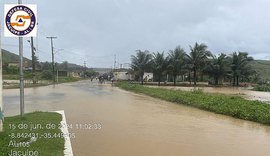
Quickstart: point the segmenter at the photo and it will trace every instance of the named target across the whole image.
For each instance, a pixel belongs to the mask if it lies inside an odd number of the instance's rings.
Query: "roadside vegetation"
[[[259,101],[253,101],[244,99],[240,97],[217,94],[204,93],[202,90],[186,91],[173,90],[161,88],[151,88],[136,84],[129,83],[125,82],[120,82],[116,85],[123,89],[137,93],[141,93],[146,95],[164,100],[194,107],[204,110],[210,111],[215,113],[222,114],[241,119],[248,120],[264,124],[270,125],[270,105]]]
[[[186,52],[181,46],[177,46],[174,50],[170,50],[167,54],[163,52],[158,52],[152,53],[147,50],[143,51],[139,50],[136,51],[136,55],[131,55],[131,65],[132,71],[135,76],[135,80],[141,82],[141,84],[148,81],[148,80],[144,78],[144,72],[152,72],[154,76],[152,81],[158,82],[159,86],[163,81],[165,85],[167,82],[172,82],[176,86],[178,82],[189,82],[189,84],[198,85],[197,81],[203,82],[207,82],[212,85],[218,85],[229,84],[233,86],[241,86],[240,82],[245,85],[247,83],[251,84],[255,84],[262,80],[259,73],[254,69],[254,62],[253,58],[249,56],[247,52],[243,52],[239,51],[228,54],[222,53],[215,55],[209,51],[207,45],[203,44],[196,43],[189,48],[189,52]]]
[[[70,64],[68,62],[64,61],[63,63],[56,63],[57,67],[57,70],[59,70],[59,75],[57,79],[57,75],[55,71],[55,78],[56,84],[63,83],[73,82],[77,81],[82,80],[88,77],[93,77],[100,74],[92,70],[84,70],[84,68],[79,68],[76,64],[69,68]],[[31,70],[25,70],[24,73],[24,79],[25,87],[33,87],[44,86],[53,84],[53,79],[52,64],[48,62],[38,62],[37,64],[38,70],[35,71],[35,77]],[[9,67],[7,63],[3,66],[3,72],[4,88],[6,89],[19,88],[19,68],[16,66],[10,66]],[[73,72],[73,70],[77,71],[78,72]],[[75,74],[76,76],[72,75]]]
[[[19,116],[10,117],[6,117],[4,123],[4,131],[0,133],[0,145],[1,149],[0,156],[7,156],[11,150],[18,151],[38,151],[39,155],[54,156],[64,156],[64,138],[60,137],[62,133],[60,129],[58,129],[59,122],[63,119],[61,115],[57,113],[41,112],[35,112],[33,113],[25,114],[25,116],[22,120]],[[17,143],[24,142],[29,142],[31,139],[30,135],[35,134],[39,136],[43,135],[44,136],[34,139],[32,137],[32,143],[30,143],[30,147],[14,147],[9,141],[16,141]],[[29,126],[39,124],[44,128],[42,129],[36,129],[31,131],[30,128],[25,128],[19,129],[18,126],[22,123]],[[47,124],[56,125],[58,126],[54,129],[47,129],[45,128]],[[16,127],[14,130],[11,125],[15,125]],[[12,137],[16,137],[13,140]]]
[[[24,87],[27,88],[37,87],[44,86],[52,85],[53,83],[53,81],[51,80],[41,80],[37,82],[39,83],[33,84],[31,80],[26,80],[24,84]],[[58,83],[57,81],[55,84],[67,83],[74,82],[82,80],[84,80],[84,78],[70,77],[59,77]],[[19,84],[20,83],[15,82],[17,83],[4,83],[3,88],[6,89],[15,89],[20,87]]]
[[[270,85],[268,84],[261,84],[263,85],[258,85],[253,88],[254,91],[261,91],[266,92],[270,92]]]

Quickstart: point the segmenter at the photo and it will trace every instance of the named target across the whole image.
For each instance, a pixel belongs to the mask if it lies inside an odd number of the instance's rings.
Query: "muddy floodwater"
[[[34,88],[29,88],[25,89],[25,103],[26,113],[37,110],[46,111],[64,110],[69,124],[74,126],[68,130],[76,134],[75,138],[71,139],[74,156],[268,156],[270,153],[270,127],[252,122],[237,119],[204,111],[181,105],[163,101],[146,96],[136,94],[121,90],[108,84],[102,85],[98,85],[96,82],[84,81],[74,83]],[[19,90],[14,89],[4,90],[4,96],[5,112],[7,116],[19,114]],[[92,123],[102,124],[101,130],[94,130],[82,128],[75,128],[75,124],[94,124]]]
[[[257,100],[266,102],[270,102],[270,92],[252,91],[251,88],[245,87],[183,87],[175,86],[177,87],[171,86],[159,86],[161,88],[164,88],[176,90],[190,91],[196,89],[200,89],[204,92],[211,93],[216,93],[223,94],[240,96],[246,99],[251,100]],[[152,87],[154,88],[159,87],[157,86],[149,86],[147,87]]]

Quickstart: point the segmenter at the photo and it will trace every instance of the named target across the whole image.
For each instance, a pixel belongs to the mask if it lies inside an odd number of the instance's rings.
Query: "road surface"
[[[45,111],[65,110],[67,122],[74,126],[68,130],[72,133],[75,133],[75,138],[71,139],[73,150],[75,156],[152,156],[178,156],[180,155],[187,156],[253,156],[257,155],[264,156],[269,155],[270,151],[270,127],[255,123],[212,113],[181,105],[163,101],[146,96],[136,94],[121,90],[108,84],[100,85],[95,82],[85,81],[82,81],[73,83],[42,87],[25,89],[25,104],[26,112],[36,111],[34,110]],[[4,90],[4,96],[5,112],[7,116],[19,114],[19,89],[11,89],[9,90]],[[81,128],[75,128],[75,125],[90,125],[95,123],[102,125],[101,129],[97,130]]]

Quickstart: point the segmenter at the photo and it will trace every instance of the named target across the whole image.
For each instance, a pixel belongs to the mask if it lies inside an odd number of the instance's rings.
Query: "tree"
[[[63,70],[67,71],[68,69],[68,62],[66,61],[64,61],[61,63],[62,69]]]
[[[253,58],[248,56],[248,53],[244,52],[234,52],[230,57],[231,68],[233,80],[233,86],[239,86],[239,79],[241,76],[246,77],[250,75],[252,73],[251,68],[248,64],[249,64],[249,62],[253,60]]]
[[[48,70],[44,70],[43,72],[42,70],[41,78],[47,80],[52,80],[53,79],[53,75],[52,71]]]
[[[143,85],[143,76],[145,71],[149,69],[150,69],[151,65],[151,63],[152,55],[148,52],[150,51],[144,50],[146,51],[137,50],[136,56],[132,55],[131,58],[131,67],[134,71],[139,77],[142,85]]]
[[[214,78],[214,84],[216,85],[221,84],[220,80],[222,80],[227,74],[229,69],[227,69],[227,68],[229,64],[228,60],[225,54],[222,53],[218,56],[220,57],[212,56],[212,60],[211,61],[206,67],[206,71],[209,75],[210,76]]]
[[[18,74],[19,72],[19,67],[14,66],[10,66],[7,65],[3,66],[3,74]]]
[[[68,71],[68,64],[70,64],[66,61],[61,62],[63,63],[57,63],[56,61],[55,66],[56,66],[58,70]]]
[[[43,63],[42,64],[41,66],[42,70],[51,70],[52,68],[52,64],[47,61]]]
[[[91,78],[96,77],[100,74],[99,73],[93,70],[89,70],[85,72],[85,74],[86,76]]]
[[[171,50],[168,55],[168,58],[167,58],[169,62],[168,68],[171,73],[173,77],[174,83],[174,87],[176,84],[176,79],[177,75],[179,75],[181,71],[181,70],[183,67],[184,66],[186,53],[185,53],[184,49],[183,49],[179,46],[178,46],[174,49],[176,50]]]
[[[155,75],[156,76],[157,76],[158,81],[158,85],[160,85],[161,79],[165,72],[167,67],[167,62],[163,52],[162,53],[156,52],[158,53],[154,53],[152,62],[152,66],[153,72]]]
[[[202,68],[206,63],[206,62],[211,55],[211,52],[207,50],[207,45],[203,44],[199,44],[196,42],[194,46],[194,47],[189,46],[191,51],[189,55],[187,55],[187,63],[190,67],[193,72],[193,77],[194,85],[196,85],[197,77],[197,72],[200,70],[202,70]]]

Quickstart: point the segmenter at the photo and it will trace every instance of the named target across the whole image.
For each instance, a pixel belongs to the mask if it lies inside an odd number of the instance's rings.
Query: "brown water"
[[[270,127],[247,121],[235,119],[227,116],[219,115],[180,105],[151,98],[147,96],[134,94],[106,85],[91,84],[88,80],[76,83],[59,85],[54,88],[51,86],[26,89],[26,111],[41,110],[65,110],[67,119],[70,124],[98,123],[102,124],[102,130],[89,130],[72,128],[68,131],[76,133],[76,138],[72,140],[73,151],[75,156],[161,156],[262,156],[268,156],[270,152]],[[18,114],[18,90],[4,90],[5,100],[6,105],[5,110],[7,115]]]
[[[164,88],[176,90],[190,91],[194,89],[201,89],[205,92],[212,93],[217,93],[231,95],[235,95],[243,97],[250,100],[258,100],[268,102],[270,102],[270,92],[264,92],[248,90],[251,88],[241,87],[183,87],[175,86],[177,87],[171,86],[161,86],[159,87]],[[147,86],[156,88],[158,86]]]

